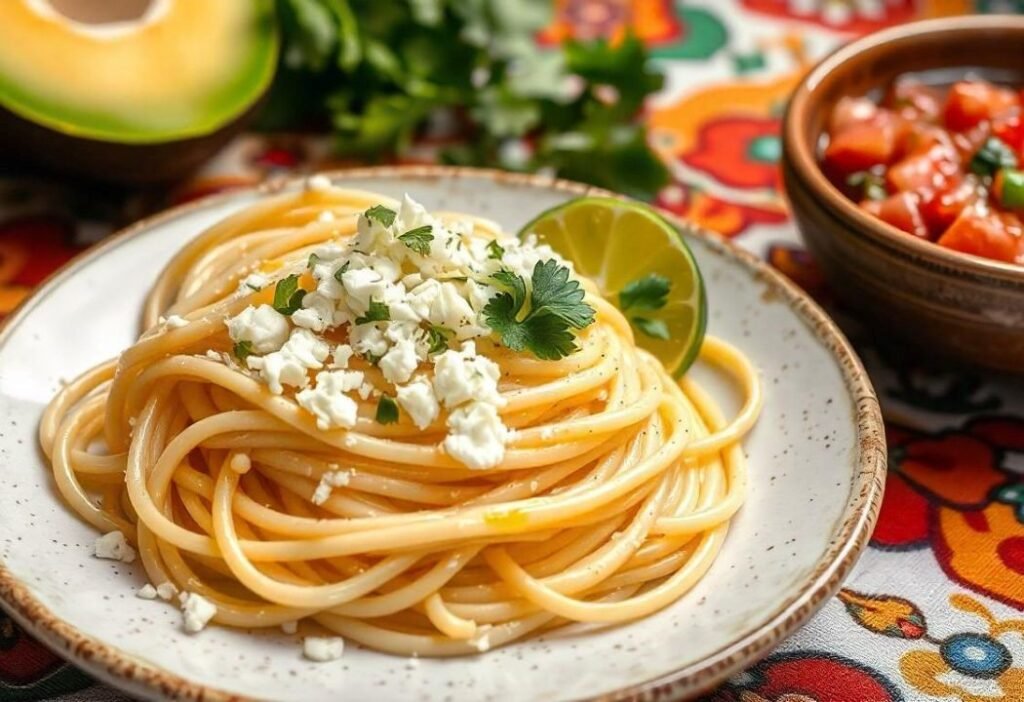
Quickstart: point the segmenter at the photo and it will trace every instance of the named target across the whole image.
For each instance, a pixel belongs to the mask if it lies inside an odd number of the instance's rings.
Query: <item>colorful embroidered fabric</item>
[[[847,323],[847,329],[869,368],[889,423],[890,471],[885,501],[874,539],[845,588],[809,624],[766,659],[706,698],[719,702],[884,702],[899,700],[988,702],[1024,700],[1024,386],[1019,381],[937,372]],[[779,120],[786,98],[802,74],[820,55],[854,35],[930,15],[1024,10],[1023,0],[555,0],[556,19],[538,38],[541,46],[569,37],[619,36],[627,26],[647,43],[671,76],[648,112],[652,141],[670,165],[675,181],[658,196],[658,204],[734,239],[762,256],[826,304],[831,302],[817,269],[801,247],[779,191]],[[115,192],[73,190],[47,182],[0,178],[0,315],[8,311],[52,270],[86,245],[152,209],[283,173],[333,167],[327,139],[246,135],[237,140],[196,179],[168,193],[125,196]],[[0,702],[53,698],[94,702],[124,699],[51,655],[0,614]]]

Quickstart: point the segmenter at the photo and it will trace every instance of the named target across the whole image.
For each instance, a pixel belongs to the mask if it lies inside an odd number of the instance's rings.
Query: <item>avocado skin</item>
[[[250,123],[265,100],[266,92],[238,116],[207,134],[173,141],[139,144],[120,143],[73,136],[35,123],[0,107],[0,161],[6,162],[9,158],[31,164],[52,173],[123,185],[145,185],[166,183],[181,179],[196,170]]]

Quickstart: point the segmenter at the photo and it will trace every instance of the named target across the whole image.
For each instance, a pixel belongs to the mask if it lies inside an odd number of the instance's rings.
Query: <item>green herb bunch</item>
[[[662,87],[663,77],[649,68],[645,47],[631,35],[614,45],[602,40],[584,43],[572,41],[553,48],[538,47],[534,36],[550,20],[551,0],[278,0],[283,39],[282,64],[261,120],[266,129],[295,129],[330,121],[340,153],[374,161],[402,154],[417,135],[460,137],[440,154],[443,162],[530,171],[546,168],[561,176],[581,180],[640,197],[652,197],[667,180],[666,168],[648,146],[646,131],[638,119],[645,97]]]

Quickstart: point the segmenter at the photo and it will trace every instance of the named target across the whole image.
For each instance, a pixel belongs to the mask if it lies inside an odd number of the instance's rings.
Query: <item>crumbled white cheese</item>
[[[447,407],[452,408],[470,400],[474,400],[499,405],[503,404],[503,400],[498,392],[497,383],[500,376],[500,368],[488,358],[476,354],[475,345],[471,342],[466,342],[461,351],[448,350],[434,358],[435,372],[433,384],[436,397]]]
[[[178,589],[172,582],[164,582],[156,586],[157,593],[160,598],[166,601],[170,601],[178,593]]]
[[[328,190],[332,187],[332,183],[328,177],[320,174],[309,177],[305,183],[308,190],[322,192]]]
[[[347,301],[350,307],[358,314],[362,315],[367,311],[371,300],[383,303],[386,293],[389,289],[389,285],[383,278],[381,274],[372,268],[348,269],[342,276],[342,283],[349,297]]]
[[[343,487],[349,484],[351,475],[348,471],[327,471],[322,476],[320,481],[310,500],[315,504],[320,505],[327,501],[335,487]]]
[[[349,329],[349,341],[354,351],[362,356],[371,355],[375,357],[381,357],[388,351],[389,344],[382,331],[377,324],[361,324]]]
[[[358,389],[358,393],[361,399],[366,400],[374,393],[375,389],[373,385],[365,381]]]
[[[270,283],[270,279],[266,276],[260,273],[252,273],[243,279],[239,284],[238,292],[245,295],[260,291]]]
[[[152,585],[148,583],[144,585],[136,592],[136,596],[141,599],[152,600],[156,599],[158,595],[156,588]]]
[[[312,292],[303,297],[302,308],[294,312],[291,317],[292,321],[296,326],[320,332],[342,320],[336,320],[337,314],[334,301],[318,292]]]
[[[291,621],[286,621],[281,623],[280,627],[283,633],[289,635],[293,635],[297,633],[298,629],[298,622],[293,620]]]
[[[253,353],[264,354],[276,351],[287,341],[290,329],[287,317],[281,314],[268,304],[257,307],[249,306],[237,315],[226,321],[230,337],[234,342],[247,341],[251,343]]]
[[[476,324],[477,314],[469,302],[462,294],[458,285],[450,282],[440,283],[436,297],[432,298],[429,309],[428,320],[433,324],[453,330],[460,341],[489,333],[489,329]]]
[[[446,424],[450,430],[443,443],[445,451],[471,469],[489,469],[499,464],[504,458],[508,430],[502,421],[494,404],[475,401],[456,408],[449,416]]]
[[[276,394],[282,394],[284,384],[303,389],[308,385],[308,371],[320,369],[329,354],[330,349],[326,341],[305,329],[295,329],[279,351],[275,351],[264,356],[249,356],[246,360],[248,367],[258,370],[271,391]]]
[[[421,360],[417,354],[416,344],[410,338],[398,342],[380,359],[379,366],[386,380],[394,384],[404,383],[408,381]]]
[[[331,367],[341,369],[347,368],[350,360],[354,353],[352,347],[348,344],[343,344],[336,346],[332,353],[333,363],[332,361]]]
[[[470,639],[470,643],[480,652],[485,652],[489,650],[491,646],[490,639],[492,625],[484,625],[479,627],[478,627],[476,635]]]
[[[187,320],[179,315],[172,315],[166,318],[166,324],[168,328],[173,329],[180,328],[188,325],[189,323]]]
[[[204,597],[195,593],[186,592],[182,594],[181,605],[184,628],[188,633],[196,633],[202,630],[210,622],[217,612],[216,605]]]
[[[364,381],[364,374],[360,371],[323,371],[317,374],[315,385],[296,394],[296,401],[316,417],[318,428],[325,431],[335,427],[351,428],[356,425],[358,406],[353,399],[345,394],[360,387]]]
[[[420,377],[410,384],[397,388],[397,401],[402,409],[406,412],[419,429],[423,429],[430,425],[437,417],[439,413],[439,406],[430,383],[426,378]]]
[[[130,545],[125,536],[121,531],[115,530],[97,538],[94,543],[94,554],[97,558],[120,561],[126,563],[130,563],[134,561],[136,556],[136,552]]]
[[[340,659],[344,653],[344,639],[340,637],[307,637],[303,639],[303,655],[310,660],[320,662],[325,662]]]

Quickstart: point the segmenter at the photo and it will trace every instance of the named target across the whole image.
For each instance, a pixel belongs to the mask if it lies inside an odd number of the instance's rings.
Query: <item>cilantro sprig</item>
[[[486,250],[488,255],[488,259],[501,260],[506,250],[497,241],[493,239],[487,243]]]
[[[559,176],[582,180],[649,200],[668,180],[668,171],[650,147],[641,116],[645,99],[662,86],[663,78],[641,40],[629,33],[611,40],[569,41],[539,52],[534,37],[551,23],[553,3],[549,0],[420,0],[396,3],[343,0],[277,0],[283,59],[260,119],[265,130],[287,130],[310,124],[329,124],[333,128],[336,148],[345,155],[378,159],[408,153],[417,135],[440,114],[457,110],[465,138],[442,150],[441,159],[450,164],[491,166],[527,172],[549,167]],[[530,148],[512,148],[526,141]]]
[[[619,292],[619,307],[622,312],[626,313],[632,325],[643,334],[656,339],[667,340],[671,338],[667,324],[662,320],[642,315],[627,314],[632,311],[657,311],[665,306],[671,289],[671,280],[654,272],[630,282]]]
[[[380,205],[376,205],[365,211],[364,216],[371,221],[375,221],[386,227],[393,224],[397,215],[395,211]]]
[[[245,340],[240,340],[233,345],[233,354],[240,362],[244,362],[247,357],[253,353],[253,346],[251,341]]]
[[[529,289],[523,277],[504,268],[493,275],[490,282],[502,290],[490,299],[482,311],[487,323],[507,347],[515,351],[528,350],[540,360],[557,360],[576,351],[573,334],[593,323],[595,312],[584,300],[585,293],[576,280],[570,279],[570,270],[553,260],[537,262],[532,272]]]
[[[273,308],[285,316],[289,316],[301,308],[301,303],[307,292],[306,290],[299,288],[298,282],[299,278],[299,274],[291,274],[277,283],[272,304]]]
[[[426,336],[428,347],[428,354],[431,355],[442,353],[449,349],[449,339],[454,336],[454,331],[446,327],[435,325],[431,325],[426,331]]]
[[[429,254],[431,243],[434,239],[431,225],[424,225],[408,231],[399,236],[398,239],[410,249],[419,254],[425,256]]]
[[[381,424],[390,424],[398,422],[399,418],[399,408],[395,399],[384,393],[379,399],[375,417],[376,421]]]
[[[357,325],[390,320],[390,309],[385,303],[370,299],[367,311],[363,316],[357,317],[355,321]]]

